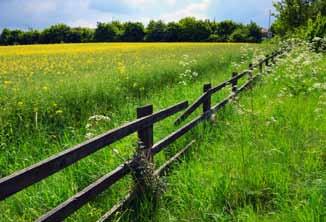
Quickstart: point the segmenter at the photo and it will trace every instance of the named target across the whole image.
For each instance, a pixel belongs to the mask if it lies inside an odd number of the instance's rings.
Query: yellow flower
[[[58,110],[57,109],[56,114],[62,114],[64,112],[62,110]]]
[[[121,74],[125,74],[126,70],[126,69],[125,65],[121,62],[120,63],[119,61],[118,66],[117,68],[119,73]]]
[[[23,106],[24,103],[21,101],[19,101],[18,104],[19,106]]]

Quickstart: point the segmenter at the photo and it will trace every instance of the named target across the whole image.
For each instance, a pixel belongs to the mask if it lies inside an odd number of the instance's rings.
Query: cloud
[[[245,2],[240,0],[227,0],[227,2],[221,0],[217,0],[212,2],[212,4],[209,10],[209,16],[214,18],[218,20],[230,19],[234,20],[238,22],[248,23],[251,21],[255,21],[262,25],[266,26],[268,21],[268,15],[269,10],[273,8],[273,0],[246,0]]]
[[[203,0],[203,1],[195,3],[192,3],[188,5],[184,8],[171,13],[169,13],[162,15],[162,19],[168,21],[172,21],[179,20],[185,17],[192,16],[197,18],[204,19],[208,18],[208,14],[207,14],[209,7],[211,3],[211,0]]]
[[[64,23],[74,26],[82,26],[95,27],[98,21],[106,22],[111,20],[132,21],[141,21],[146,23],[152,19],[162,19],[166,21],[178,20],[187,16],[192,16],[203,19],[207,18],[220,20],[231,19],[241,22],[250,22],[250,20],[256,21],[261,25],[267,25],[268,19],[268,9],[272,8],[272,0],[229,0],[225,1],[219,0],[125,0],[30,0],[26,1],[22,0],[0,0],[0,30],[6,27],[11,28],[22,28],[20,29],[34,28],[41,29],[57,23]]]

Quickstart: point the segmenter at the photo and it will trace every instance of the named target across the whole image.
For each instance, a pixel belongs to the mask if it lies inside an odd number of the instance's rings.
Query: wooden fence
[[[148,161],[153,162],[154,156],[160,152],[192,129],[201,122],[210,118],[212,114],[217,112],[232,100],[236,95],[244,90],[254,82],[263,72],[264,65],[269,66],[275,62],[275,58],[283,53],[286,50],[282,49],[275,52],[267,56],[257,64],[250,64],[248,69],[241,73],[233,73],[231,78],[214,87],[210,84],[205,84],[203,88],[203,93],[193,104],[189,106],[187,101],[185,101],[154,113],[152,105],[137,108],[137,119],[122,126],[107,132],[83,143],[75,146],[29,167],[19,171],[0,179],[0,201],[54,174],[99,150],[125,137],[137,132],[139,140],[142,142],[142,148]],[[136,160],[132,159],[121,164],[117,168],[88,186],[70,198],[42,216],[36,221],[62,221],[95,197],[107,189],[132,171],[132,166]],[[174,123],[178,125],[193,113],[201,104],[203,109],[203,113],[161,140],[154,144],[153,137],[153,128],[154,124],[171,116],[183,110],[185,110],[182,114]],[[136,191],[132,191],[101,218],[98,221],[105,221],[113,218],[116,212],[121,210],[126,207],[131,200],[137,197]],[[155,175],[159,176],[163,174],[180,156],[184,155],[194,142],[192,140],[186,147],[181,150],[154,172]],[[211,96],[229,85],[232,86],[232,93],[214,106],[211,106]],[[248,75],[248,80],[242,85],[238,87],[238,81]],[[253,75],[255,69],[259,69],[258,75]]]

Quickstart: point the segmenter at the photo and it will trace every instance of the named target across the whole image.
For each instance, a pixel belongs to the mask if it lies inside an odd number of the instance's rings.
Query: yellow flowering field
[[[48,126],[53,123],[66,124],[63,119],[76,121],[88,117],[92,105],[99,106],[105,103],[105,107],[115,104],[117,96],[128,97],[139,97],[153,89],[162,88],[166,85],[181,84],[185,85],[190,82],[203,77],[209,69],[217,68],[222,64],[229,64],[234,57],[240,59],[241,44],[214,44],[204,43],[200,44],[186,43],[165,44],[137,43],[122,44],[118,43],[110,44],[95,44],[68,44],[0,47],[0,102],[2,109],[0,113],[1,123],[5,128],[5,133],[16,134],[21,130],[39,128],[43,123]],[[75,116],[76,110],[79,110],[78,117]]]

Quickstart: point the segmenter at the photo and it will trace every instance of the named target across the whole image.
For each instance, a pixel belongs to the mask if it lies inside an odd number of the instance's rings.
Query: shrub
[[[310,19],[307,26],[306,37],[310,42],[313,38],[318,37],[322,38],[326,36],[326,17],[319,14],[316,19],[315,21],[311,20]]]

